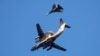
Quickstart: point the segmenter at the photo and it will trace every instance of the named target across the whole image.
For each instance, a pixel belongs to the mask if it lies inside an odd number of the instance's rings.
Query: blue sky
[[[100,56],[100,0],[62,0],[64,1],[60,0],[0,0],[0,56]],[[44,32],[51,30],[55,32],[56,32],[59,26],[59,18],[64,18],[62,19],[72,27],[73,28],[67,29],[66,28],[64,32],[55,42],[60,45],[67,49],[69,51],[63,52],[56,49],[53,49],[49,51],[44,50],[40,48],[38,51],[31,52],[30,50],[35,44],[34,39],[37,35],[37,33],[35,25],[36,23],[40,23],[40,24]],[[45,14],[51,10],[51,7],[53,3],[58,3],[62,5],[64,9],[64,12],[62,13],[55,13],[48,15],[50,16],[45,16]]]

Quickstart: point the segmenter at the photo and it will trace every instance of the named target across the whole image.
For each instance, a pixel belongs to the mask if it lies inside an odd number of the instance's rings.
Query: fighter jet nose
[[[70,28],[72,28],[68,25],[65,25],[65,27]]]

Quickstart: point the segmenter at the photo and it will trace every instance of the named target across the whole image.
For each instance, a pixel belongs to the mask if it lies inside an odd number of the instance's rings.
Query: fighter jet
[[[51,11],[46,14],[47,15],[48,15],[54,12],[62,12],[63,9],[62,6],[61,6],[58,4],[53,4],[52,9]]]
[[[57,32],[55,33],[51,31],[49,31],[45,33],[43,32],[39,24],[36,24],[37,29],[38,33],[39,36],[35,39],[39,39],[37,41],[38,43],[33,47],[32,47],[31,51],[34,51],[40,49],[38,48],[43,48],[44,49],[48,47],[50,47],[46,50],[48,51],[53,48],[60,49],[58,50],[66,51],[66,49],[62,47],[55,43],[54,42],[56,39],[57,38],[62,34],[65,28],[65,27],[69,28],[71,27],[67,25],[62,19],[61,17],[60,20],[60,26]]]

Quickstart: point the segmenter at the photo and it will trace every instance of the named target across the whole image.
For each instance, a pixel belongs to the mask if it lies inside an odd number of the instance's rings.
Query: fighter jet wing
[[[58,3],[58,8],[63,9],[62,6],[61,7]]]
[[[66,51],[66,49],[54,43],[53,43],[52,47],[53,47],[60,50],[65,51]]]
[[[41,38],[44,34],[43,30],[42,30],[40,25],[38,24],[36,24],[38,34],[40,37],[38,38]]]

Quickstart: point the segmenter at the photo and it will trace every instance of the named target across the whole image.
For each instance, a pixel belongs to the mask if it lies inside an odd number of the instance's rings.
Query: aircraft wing
[[[42,30],[40,25],[38,24],[36,24],[37,31],[39,36],[41,36],[38,38],[41,38],[44,34],[43,30]]]
[[[53,43],[52,47],[53,47],[60,50],[65,51],[66,51],[66,49],[54,43]]]
[[[61,9],[63,9],[62,6],[61,7],[58,3],[58,7]]]
[[[42,46],[35,46],[31,48],[31,51],[39,50],[38,49]]]

